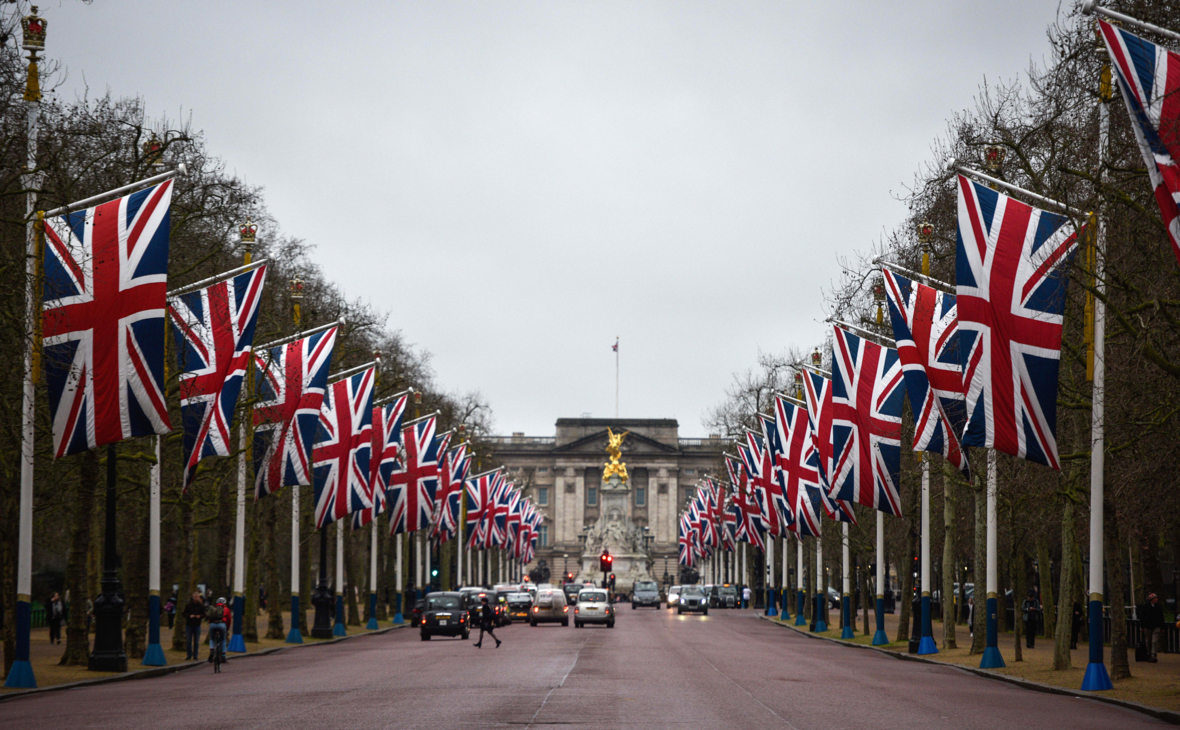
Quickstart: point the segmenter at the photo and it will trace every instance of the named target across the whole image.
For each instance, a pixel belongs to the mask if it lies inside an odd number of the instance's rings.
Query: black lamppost
[[[109,444],[107,451],[107,484],[105,510],[106,524],[104,540],[104,569],[101,585],[102,593],[94,600],[93,611],[96,628],[94,648],[88,659],[88,669],[94,671],[127,672],[127,658],[123,649],[122,621],[125,603],[121,582],[118,575],[116,548],[116,487],[117,473],[115,444]]]
[[[327,524],[320,529],[319,579],[312,596],[312,602],[315,609],[314,623],[311,630],[312,638],[325,639],[332,638],[333,632],[330,614],[334,599],[333,593],[329,584],[327,575],[328,547]]]

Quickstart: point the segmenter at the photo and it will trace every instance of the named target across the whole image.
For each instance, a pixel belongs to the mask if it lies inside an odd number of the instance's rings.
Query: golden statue
[[[608,426],[608,444],[606,450],[610,456],[610,462],[605,465],[603,476],[604,482],[612,476],[618,475],[624,483],[628,480],[628,476],[625,463],[620,461],[621,453],[621,447],[623,440],[630,431],[625,431],[615,435]]]

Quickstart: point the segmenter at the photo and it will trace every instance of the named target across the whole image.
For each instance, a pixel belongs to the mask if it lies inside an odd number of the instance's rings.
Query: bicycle
[[[214,642],[213,657],[214,673],[220,673],[222,664],[226,663],[224,644],[225,634],[225,629],[217,628],[210,631],[210,639]]]

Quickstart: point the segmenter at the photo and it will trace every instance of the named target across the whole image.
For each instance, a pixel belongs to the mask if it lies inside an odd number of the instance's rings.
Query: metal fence
[[[1165,623],[1162,633],[1160,652],[1165,653],[1180,653],[1180,632],[1173,623]],[[1127,627],[1128,647],[1132,649],[1142,642],[1147,643],[1147,632],[1143,629],[1139,620],[1135,619],[1127,619]],[[1104,617],[1104,639],[1109,644],[1111,637],[1111,617]]]

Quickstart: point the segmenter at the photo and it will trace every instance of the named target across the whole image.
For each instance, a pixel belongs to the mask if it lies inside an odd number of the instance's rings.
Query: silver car
[[[574,610],[574,617],[575,627],[579,628],[588,623],[601,623],[613,629],[615,622],[615,614],[613,606],[606,591],[602,589],[584,589],[579,592]]]
[[[680,598],[677,608],[678,615],[689,611],[694,612],[698,611],[707,616],[709,608],[708,599],[701,587],[697,585],[684,586],[680,594]]]
[[[682,586],[678,585],[673,585],[668,589],[667,600],[667,607],[670,609],[678,605]]]

